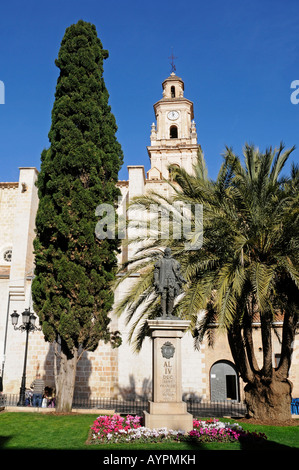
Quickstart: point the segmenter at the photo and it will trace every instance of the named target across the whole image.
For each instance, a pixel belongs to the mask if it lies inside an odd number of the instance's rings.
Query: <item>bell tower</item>
[[[192,173],[192,167],[196,160],[199,147],[194,119],[193,103],[184,97],[184,81],[173,72],[170,76],[163,81],[162,85],[163,91],[163,98],[154,104],[154,110],[156,119],[156,123],[152,124],[150,137],[151,145],[147,148],[151,164],[151,168],[148,173],[148,179],[157,179],[157,174],[160,174],[160,179],[169,177],[168,167],[170,164],[182,167]]]

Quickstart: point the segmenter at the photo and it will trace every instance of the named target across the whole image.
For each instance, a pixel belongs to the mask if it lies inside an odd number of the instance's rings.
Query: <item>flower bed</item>
[[[151,429],[141,426],[141,417],[129,415],[122,417],[118,415],[112,416],[100,416],[96,419],[91,427],[91,443],[98,443],[143,442],[177,441],[178,442],[186,441],[209,442],[235,442],[241,439],[256,439],[254,440],[266,439],[266,435],[259,433],[253,433],[245,432],[239,424],[232,424],[213,419],[204,421],[198,420],[193,420],[193,429],[188,434],[182,431],[168,430],[167,428]]]

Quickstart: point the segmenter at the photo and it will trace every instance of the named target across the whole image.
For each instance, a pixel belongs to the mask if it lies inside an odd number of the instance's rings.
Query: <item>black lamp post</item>
[[[23,372],[20,390],[18,406],[24,406],[25,404],[26,377],[27,356],[28,348],[28,340],[30,331],[37,331],[42,329],[35,326],[36,317],[34,314],[30,313],[30,309],[26,309],[22,314],[22,324],[17,327],[19,315],[15,309],[11,316],[12,324],[15,330],[26,331],[26,335],[25,352],[24,361]]]

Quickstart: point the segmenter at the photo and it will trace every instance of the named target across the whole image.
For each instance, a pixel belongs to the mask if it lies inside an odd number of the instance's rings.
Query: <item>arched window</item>
[[[175,86],[171,86],[171,98],[175,98]]]
[[[178,130],[177,126],[171,126],[170,129],[170,136],[171,140],[173,138],[178,138]]]

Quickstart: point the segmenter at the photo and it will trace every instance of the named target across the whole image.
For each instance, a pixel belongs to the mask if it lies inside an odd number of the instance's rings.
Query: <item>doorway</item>
[[[239,401],[239,389],[238,376],[234,364],[229,361],[222,360],[224,361],[219,361],[213,364],[210,371],[210,379],[211,401],[224,401],[228,400]]]

